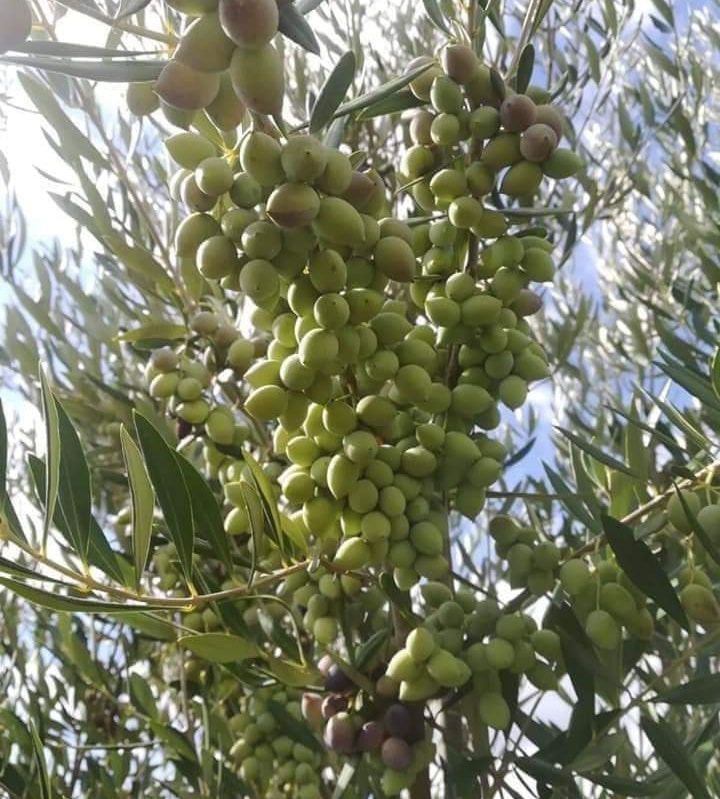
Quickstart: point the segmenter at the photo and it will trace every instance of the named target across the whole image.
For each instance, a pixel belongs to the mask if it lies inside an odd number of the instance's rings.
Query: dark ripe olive
[[[519,132],[526,129],[535,123],[537,115],[537,108],[533,100],[524,94],[517,94],[505,99],[500,108],[500,121],[505,130],[511,132]]]
[[[387,767],[397,771],[404,771],[411,765],[413,756],[412,748],[406,741],[400,738],[390,737],[383,743],[381,751],[381,757],[383,762]]]
[[[332,692],[341,692],[348,691],[353,685],[352,681],[334,662],[329,668],[325,676],[325,690]]]
[[[353,752],[356,731],[352,719],[348,713],[339,713],[329,719],[326,725],[323,737],[327,746],[334,751],[344,754],[349,754]]]
[[[329,719],[341,712],[347,710],[348,703],[346,697],[338,694],[331,694],[322,699],[321,711],[323,719]]]
[[[398,703],[394,703],[387,708],[383,720],[385,728],[390,736],[401,738],[405,738],[409,731],[412,721],[410,712],[404,704]]]
[[[377,721],[371,721],[364,724],[358,734],[355,744],[356,750],[360,752],[368,752],[378,748],[382,744],[385,734],[385,730],[382,723]]]
[[[522,135],[520,145],[520,151],[525,159],[532,162],[542,162],[550,155],[557,145],[558,138],[553,128],[546,124],[540,123],[535,123],[526,129]]]
[[[519,294],[510,307],[518,316],[523,317],[530,316],[536,313],[542,308],[543,304],[542,298],[530,289],[522,289]]]
[[[562,137],[563,119],[562,115],[554,106],[547,104],[537,106],[536,123],[541,123],[550,126],[555,132],[558,142]]]

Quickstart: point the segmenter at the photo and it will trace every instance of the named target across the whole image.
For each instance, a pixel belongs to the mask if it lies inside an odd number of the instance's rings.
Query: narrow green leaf
[[[663,609],[684,629],[690,629],[687,616],[666,574],[649,548],[644,542],[636,539],[632,528],[607,515],[603,515],[602,520],[608,543],[616,556],[618,563],[634,584]]]
[[[713,389],[718,397],[720,397],[720,347],[718,347],[713,357],[711,364],[711,380]]]
[[[64,148],[69,156],[76,156],[83,157],[101,167],[107,167],[106,160],[84,134],[79,130],[62,109],[50,90],[38,79],[30,74],[19,73],[18,78],[24,89],[34,104],[56,132]]]
[[[102,240],[112,253],[122,260],[123,264],[132,272],[142,279],[155,282],[159,288],[172,295],[176,290],[175,283],[163,266],[156,260],[148,250],[139,245],[128,245],[117,235],[102,236]]]
[[[123,2],[120,10],[115,19],[123,19],[137,13],[147,7],[153,0],[127,0]]]
[[[191,580],[194,537],[192,506],[182,470],[177,460],[175,453],[155,427],[140,413],[134,411],[134,419],[137,435],[144,458],[146,467],[156,493],[168,530],[168,534],[176,548],[181,566],[187,579]]]
[[[156,737],[166,742],[183,760],[197,763],[197,756],[193,748],[191,743],[185,735],[179,731],[167,725],[166,721],[157,721],[151,720],[149,723],[150,728]]]
[[[205,633],[194,635],[184,636],[178,639],[178,643],[188,649],[196,655],[206,660],[217,663],[232,663],[254,658],[259,655],[260,651],[255,643],[239,636],[222,633]]]
[[[100,47],[69,42],[27,40],[23,44],[13,48],[13,52],[58,57],[87,58],[115,58],[128,59],[129,57],[155,55],[162,57],[165,54],[161,51],[149,50],[135,51]]]
[[[48,72],[95,81],[124,83],[137,81],[142,82],[156,80],[163,68],[167,62],[158,60],[115,60],[104,62],[89,60],[44,57],[45,56],[5,56],[0,58],[0,62],[17,66],[28,67]]]
[[[353,782],[358,767],[358,763],[355,759],[355,761],[346,762],[341,770],[331,798],[332,799],[342,799]]]
[[[141,341],[172,341],[186,337],[188,331],[186,326],[167,322],[168,323],[149,323],[125,332],[121,333],[117,336],[118,340],[133,343]]]
[[[157,707],[153,695],[146,678],[137,673],[132,673],[129,678],[129,693],[133,705],[143,713],[150,718],[157,718]]]
[[[626,778],[607,774],[591,773],[582,775],[583,778],[612,791],[612,796],[650,796],[657,795],[663,789],[663,785],[637,781]]]
[[[356,69],[356,56],[351,50],[342,55],[323,85],[314,104],[310,116],[309,127],[310,133],[316,133],[332,120],[335,113],[341,104],[354,78]]]
[[[311,27],[301,12],[295,7],[294,3],[288,2],[279,3],[279,30],[282,34],[296,43],[306,50],[316,55],[320,55],[320,47],[316,37]]]
[[[127,473],[131,496],[132,518],[133,561],[136,587],[139,587],[149,556],[155,500],[152,484],[143,460],[142,454],[123,424],[120,431],[121,446]]]
[[[363,121],[380,116],[385,116],[411,109],[421,107],[427,103],[417,97],[408,89],[398,91],[398,92],[375,103],[361,111],[356,118],[360,121]]]
[[[8,450],[7,427],[2,401],[0,398],[0,527],[6,528],[8,537],[15,537],[21,541],[26,543],[26,538],[21,528],[20,522],[7,491],[7,472]]]
[[[572,776],[563,770],[537,757],[517,757],[514,761],[519,768],[537,780],[555,785],[569,785],[572,781]]]
[[[268,477],[249,451],[243,448],[243,459],[251,474],[259,498],[261,502],[264,514],[282,552],[285,552],[283,527],[277,505],[277,499],[273,490],[273,485]]]
[[[302,687],[317,686],[322,683],[322,679],[317,671],[308,667],[289,661],[271,656],[268,656],[267,660],[269,669],[279,682],[292,687]]]
[[[322,752],[323,748],[306,723],[297,720],[289,713],[285,706],[274,700],[270,699],[266,703],[268,709],[278,723],[278,727],[291,739],[316,752]]]
[[[105,613],[123,614],[157,610],[160,608],[150,605],[105,602],[56,594],[28,585],[23,582],[9,578],[0,577],[0,584],[22,597],[39,606],[62,612]]]
[[[688,368],[672,362],[655,362],[672,380],[705,405],[720,413],[720,396],[717,396],[707,377],[689,370]]]
[[[711,799],[710,795],[703,779],[689,755],[684,742],[673,729],[670,725],[663,721],[655,721],[645,715],[641,720],[642,729],[650,741],[658,757],[662,759],[679,779],[687,788],[694,799]]]
[[[54,513],[59,489],[61,447],[58,414],[57,408],[43,367],[41,365],[39,373],[44,420],[46,435],[45,481],[43,538],[42,549],[46,549],[48,536]]]
[[[653,697],[652,701],[670,704],[691,705],[699,705],[720,703],[720,674],[712,674],[707,676],[700,677],[662,691],[658,693]]]
[[[519,93],[524,93],[531,81],[535,57],[535,50],[533,44],[527,44],[524,48],[519,58],[516,79],[516,91]]]
[[[584,441],[578,436],[570,431],[558,426],[556,428],[567,438],[580,449],[594,459],[610,468],[628,475],[637,479],[637,475],[632,472],[629,467],[622,462],[604,452],[588,442]]]
[[[53,799],[54,794],[51,783],[45,755],[44,747],[34,722],[30,720],[29,725],[32,739],[33,753],[33,758],[36,767],[40,793],[40,799]]]
[[[91,533],[91,495],[89,470],[78,435],[70,419],[59,401],[55,400],[60,438],[61,462],[58,489],[58,500],[56,510],[64,518],[64,527],[83,562],[87,564]]]
[[[554,490],[558,495],[561,501],[572,515],[577,520],[594,532],[599,533],[601,530],[600,522],[591,515],[586,508],[580,496],[568,486],[557,472],[550,467],[547,463],[543,462],[543,466]]]
[[[422,0],[424,8],[429,18],[438,29],[447,35],[451,35],[451,32],[443,14],[436,0]]]
[[[398,77],[393,79],[382,85],[340,106],[335,113],[336,117],[356,112],[368,107],[394,94],[430,68],[433,63],[428,63],[420,66]]]
[[[213,550],[213,555],[223,562],[230,573],[233,569],[232,558],[220,508],[217,499],[206,481],[193,465],[180,452],[176,454],[189,494],[192,507],[196,538],[202,538],[208,541]]]

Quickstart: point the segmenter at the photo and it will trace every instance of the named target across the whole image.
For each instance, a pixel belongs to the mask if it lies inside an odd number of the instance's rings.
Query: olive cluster
[[[263,468],[271,479],[282,519],[314,558],[313,568],[290,575],[278,587],[318,652],[340,650],[347,633],[359,640],[388,627],[388,574],[402,593],[421,583],[424,615],[399,648],[384,648],[376,692],[368,697],[332,666],[326,670],[326,695],[303,698],[304,715],[321,729],[328,748],[341,755],[362,754],[382,772],[385,793],[398,794],[432,755],[422,715],[426,701],[461,688],[471,693],[481,722],[498,729],[508,726],[510,711],[502,693],[502,672],[522,674],[543,690],[553,689],[563,668],[558,636],[522,614],[503,613],[495,601],[448,587],[449,508],[475,520],[484,505],[486,491],[500,476],[508,452],[490,433],[500,424],[502,406],[514,410],[524,404],[530,383],[549,376],[548,362],[527,321],[543,304],[531,285],[553,279],[552,244],[536,230],[514,230],[497,192],[527,202],[545,177],[566,178],[580,166],[572,152],[558,148],[564,122],[557,110],[525,94],[515,94],[466,47],[451,44],[410,86],[418,97],[431,103],[409,122],[414,144],[403,160],[402,173],[423,218],[404,222],[390,216],[384,183],[373,169],[361,171],[356,160],[304,133],[284,137],[259,118],[235,148],[226,150],[200,133],[175,133],[165,144],[179,168],[170,183],[171,196],[189,211],[175,235],[179,271],[201,310],[193,309],[185,354],[166,349],[154,353],[147,371],[152,396],[168,402],[168,411],[205,434],[208,469],[224,486],[226,529],[268,570],[282,566],[270,537],[251,535],[246,469],[233,450],[249,440],[262,447]],[[278,22],[243,40],[253,17],[234,17],[223,0],[189,27],[169,69],[220,73],[187,61],[195,32],[219,31],[231,41],[230,78],[238,101],[260,114],[279,114],[272,79],[257,98],[251,84],[277,56],[269,42]],[[511,583],[541,594],[553,588],[560,558],[556,547],[505,516],[489,525],[500,555],[509,560]],[[245,778],[272,795],[290,783],[259,723],[274,731],[272,713],[253,705],[235,748]],[[237,315],[229,322],[220,314],[218,297]],[[243,616],[250,626],[259,609],[249,605]],[[197,618],[197,629],[210,629],[211,619]],[[248,59],[257,64],[258,76],[248,75]],[[239,331],[251,326],[259,335],[250,338]],[[201,362],[190,354],[205,347]]]
[[[549,541],[539,541],[537,533],[533,528],[519,525],[515,520],[506,515],[497,515],[490,520],[488,530],[494,540],[497,554],[508,562],[508,578],[512,588],[527,587],[532,594],[539,596],[552,590],[555,584],[556,571],[560,561],[561,553],[557,546]]]
[[[130,84],[127,99],[130,110],[140,116],[152,113],[160,106],[168,121],[180,127],[189,128],[198,112],[204,110],[215,125],[222,131],[234,131],[242,122],[248,110],[257,114],[278,115],[282,109],[284,94],[284,78],[283,63],[280,53],[271,43],[278,30],[279,18],[278,6],[275,0],[169,0],[168,5],[195,18],[187,25],[173,54],[155,82]]]
[[[478,600],[470,590],[457,590],[454,596],[446,584],[431,581],[423,584],[421,590],[425,605],[425,622],[408,634],[405,645],[390,662],[387,672],[390,677],[400,681],[399,698],[427,698],[470,684],[477,712],[481,722],[501,730],[509,724],[510,712],[502,693],[501,672],[523,674],[541,690],[553,690],[564,669],[559,637],[553,630],[540,629],[529,615],[518,613],[503,613],[495,599]]]
[[[386,598],[377,585],[350,573],[332,572],[322,566],[310,572],[299,572],[285,580],[279,589],[279,594],[291,600],[293,606],[301,615],[303,627],[322,648],[335,643],[339,633],[341,617],[353,630],[362,631],[368,635],[387,628]]]
[[[599,560],[592,571],[584,559],[574,558],[563,562],[559,572],[561,586],[570,598],[576,614],[584,624],[588,637],[600,650],[616,650],[620,644],[624,627],[631,636],[647,639],[653,634],[654,620],[646,606],[646,597],[614,562],[609,560]]]
[[[709,556],[702,542],[693,538],[692,543],[692,562],[679,574],[680,600],[689,618],[705,627],[712,627],[720,623],[720,607],[713,590],[713,583],[710,575],[717,576],[718,568],[713,558]],[[713,545],[720,546],[720,504],[708,502],[708,498],[705,493],[685,489],[672,495],[667,504],[667,517],[673,530],[683,538],[693,533],[694,525],[698,525]],[[684,552],[687,548],[680,542]]]
[[[547,93],[532,87],[527,94],[514,93],[493,69],[481,63],[471,48],[461,44],[450,44],[443,49],[440,65],[430,57],[419,57],[409,68],[428,66],[409,86],[417,98],[429,103],[431,107],[419,111],[411,122],[410,132],[414,145],[403,156],[403,171],[412,184],[412,196],[424,211],[445,210],[454,226],[462,230],[472,230],[480,238],[495,237],[505,233],[507,223],[500,212],[487,215],[481,200],[495,189],[513,198],[528,198],[536,193],[544,176],[558,179],[571,176],[580,166],[579,159],[570,149],[557,147],[563,135],[563,117],[554,106],[547,104]]]
[[[320,659],[319,667],[325,676],[325,694],[305,693],[302,700],[303,716],[311,727],[322,732],[323,741],[331,751],[343,756],[364,755],[382,776],[384,795],[396,795],[413,783],[418,772],[432,760],[434,750],[426,735],[423,702],[396,702],[393,681],[384,676],[378,680],[376,694],[369,702],[365,701],[353,682],[327,656]]]
[[[259,688],[243,697],[241,710],[229,719],[230,729],[237,737],[230,751],[231,757],[239,763],[241,776],[261,796],[271,799],[283,799],[288,796],[297,799],[316,799],[320,794],[321,771],[324,763],[320,748],[312,748],[290,737],[284,728],[281,715],[274,711],[278,707],[296,721],[302,720],[300,696],[290,689],[268,688]]]

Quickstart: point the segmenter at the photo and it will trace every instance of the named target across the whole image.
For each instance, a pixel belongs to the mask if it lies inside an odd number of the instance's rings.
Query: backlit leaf
[[[352,51],[347,51],[339,60],[326,80],[320,91],[314,104],[310,116],[309,129],[311,133],[317,133],[330,121],[343,100],[355,76],[356,64],[356,57]]]
[[[636,539],[632,528],[609,516],[603,514],[602,521],[608,542],[615,555],[620,566],[634,584],[661,607],[679,624],[685,629],[689,628],[687,616],[666,574],[649,548],[644,542]]]

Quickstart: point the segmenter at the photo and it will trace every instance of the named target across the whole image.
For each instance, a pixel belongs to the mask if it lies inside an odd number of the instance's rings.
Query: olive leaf
[[[132,510],[132,529],[135,581],[136,589],[139,585],[149,556],[155,498],[151,482],[140,450],[131,437],[123,424],[120,434],[122,451],[128,477]]]
[[[173,450],[147,418],[135,410],[133,417],[136,431],[148,473],[164,516],[170,538],[176,548],[181,567],[188,581],[191,581],[194,533],[192,505],[183,473]]]
[[[690,629],[687,616],[666,574],[649,548],[644,542],[636,539],[632,528],[603,513],[602,522],[608,542],[616,557],[618,563],[633,583],[664,610],[684,629]]]
[[[662,720],[656,721],[644,715],[641,720],[641,728],[650,741],[658,757],[662,759],[685,786],[695,799],[712,799],[704,780],[691,758],[684,742],[670,725]]]
[[[260,654],[257,645],[240,636],[223,633],[205,633],[194,635],[184,636],[178,639],[178,643],[188,649],[196,655],[206,660],[217,663],[227,663],[238,662],[256,657]]]
[[[333,116],[340,105],[353,81],[356,69],[356,56],[351,50],[343,54],[324,83],[313,106],[310,114],[309,129],[310,133],[316,133],[332,120]]]
[[[40,373],[41,395],[46,437],[44,506],[43,543],[43,551],[47,546],[47,541],[55,510],[59,490],[60,472],[61,445],[58,412],[44,368],[40,366]]]
[[[320,47],[315,34],[300,10],[291,2],[284,2],[279,4],[279,31],[285,36],[301,46],[307,51],[316,55],[320,55]]]

